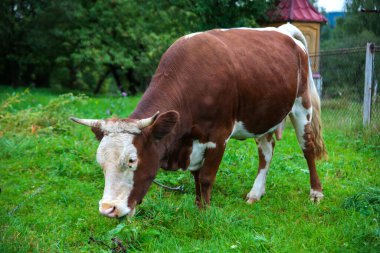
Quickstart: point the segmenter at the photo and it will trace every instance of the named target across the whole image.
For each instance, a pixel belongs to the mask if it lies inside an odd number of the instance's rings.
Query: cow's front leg
[[[224,153],[225,147],[224,142],[219,142],[215,144],[215,148],[211,148],[207,149],[205,153],[203,165],[199,171],[199,175],[200,199],[198,206],[201,208],[203,208],[210,205],[211,193],[212,187],[215,180],[216,175]]]
[[[199,178],[199,171],[192,171],[192,174],[194,178],[196,194],[195,204],[200,208],[202,208],[201,195],[201,188]]]

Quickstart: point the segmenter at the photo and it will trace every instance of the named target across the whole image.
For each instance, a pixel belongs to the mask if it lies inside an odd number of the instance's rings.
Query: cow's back
[[[248,131],[255,134],[261,134],[281,122],[291,110],[299,88],[299,84],[307,82],[303,81],[299,82],[301,78],[304,79],[307,77],[308,63],[307,55],[305,50],[295,43],[294,39],[289,36],[277,31],[262,29],[231,29],[227,30],[214,30],[210,32],[228,46],[234,56],[234,64],[237,75],[237,79],[236,88],[238,92],[238,112],[235,120],[243,122]]]
[[[161,59],[148,91],[144,94],[145,100],[152,104],[153,98],[170,101],[167,109],[179,110],[187,124],[196,125],[201,129],[207,129],[211,131],[215,128],[223,128],[227,131],[231,131],[235,123],[241,121],[249,132],[256,134],[263,133],[280,122],[290,111],[296,97],[299,66],[305,61],[307,66],[307,56],[291,37],[278,32],[252,29],[217,29],[209,31],[185,36],[176,41],[166,52]],[[147,107],[149,103],[143,104],[138,107]],[[306,57],[300,57],[301,52]],[[307,73],[300,73],[303,77]]]

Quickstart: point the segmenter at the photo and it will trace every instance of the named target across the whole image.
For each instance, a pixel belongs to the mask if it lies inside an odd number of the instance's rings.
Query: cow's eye
[[[132,154],[129,158],[128,163],[129,166],[134,165],[135,165],[137,161],[137,157],[133,155]]]

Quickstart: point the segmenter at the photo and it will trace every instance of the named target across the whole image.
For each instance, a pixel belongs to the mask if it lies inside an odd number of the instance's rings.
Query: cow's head
[[[103,196],[99,203],[99,210],[101,214],[110,217],[120,217],[128,214],[133,216],[136,204],[140,204],[155,177],[160,164],[160,158],[162,151],[159,147],[160,142],[172,131],[178,119],[178,113],[174,111],[169,111],[162,114],[157,113],[150,118],[142,119],[135,119],[117,120],[113,119],[101,120],[70,118],[74,122],[91,127],[97,138],[100,142],[97,152],[97,161],[103,169],[105,180],[105,184]]]

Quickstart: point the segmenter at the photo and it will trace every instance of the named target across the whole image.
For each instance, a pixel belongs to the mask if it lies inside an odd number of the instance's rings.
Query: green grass
[[[325,197],[318,206],[308,201],[309,177],[306,163],[297,144],[294,130],[288,125],[283,139],[277,143],[267,182],[267,193],[261,201],[252,205],[245,204],[244,197],[251,187],[257,172],[257,148],[252,140],[242,142],[230,140],[213,190],[211,207],[201,212],[194,205],[194,182],[189,172],[159,172],[157,180],[168,185],[184,185],[184,193],[168,191],[153,184],[134,218],[114,219],[105,218],[98,213],[98,202],[102,195],[104,180],[101,170],[95,161],[97,142],[89,129],[72,123],[66,119],[73,114],[78,117],[99,118],[116,116],[127,117],[140,98],[97,97],[91,98],[69,95],[62,97],[48,91],[34,90],[24,93],[20,91],[10,95],[12,91],[1,87],[0,100],[0,252],[121,252],[124,248],[130,252],[380,252],[380,181],[379,176],[380,154],[380,138],[377,130],[339,124],[341,111],[345,108],[325,105],[324,111],[326,144],[329,151],[329,160],[318,162],[318,171],[323,184]]]

